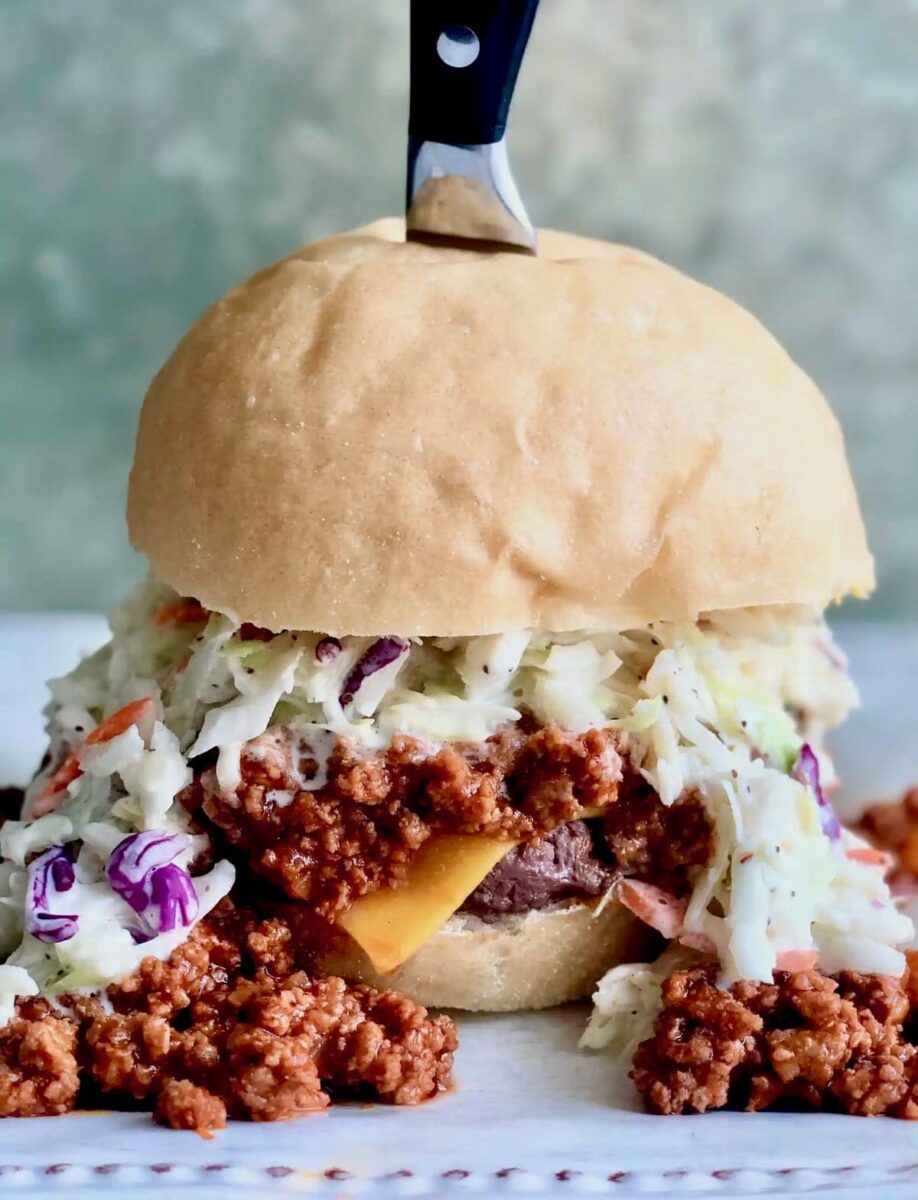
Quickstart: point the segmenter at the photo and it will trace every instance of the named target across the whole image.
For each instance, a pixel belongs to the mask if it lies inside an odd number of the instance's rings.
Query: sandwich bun
[[[131,538],[160,578],[208,607],[277,630],[292,628],[330,633],[461,636],[534,628],[557,632],[698,617],[704,611],[781,603],[823,607],[830,600],[871,590],[874,573],[838,424],[815,386],[753,317],[726,298],[635,249],[544,231],[537,258],[406,244],[401,222],[386,221],[307,246],[232,290],[198,320],[153,381],[142,410],[127,506]]]
[[[589,996],[600,977],[611,967],[639,956],[648,942],[648,930],[618,903],[608,902],[599,912],[597,904],[569,902],[522,914],[509,915],[487,922],[471,914],[457,913],[407,961],[390,974],[378,974],[358,945],[341,932],[317,962],[323,972],[383,988],[392,988],[426,1006],[492,1012],[541,1009]]]

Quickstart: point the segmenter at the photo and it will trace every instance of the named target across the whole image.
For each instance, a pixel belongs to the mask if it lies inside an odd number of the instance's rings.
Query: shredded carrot
[[[786,950],[778,952],[776,962],[776,969],[791,972],[799,972],[814,969],[818,959],[818,952],[814,950]]]
[[[682,931],[687,903],[660,888],[650,884],[628,879],[622,879],[617,886],[614,893],[619,902],[641,920],[656,930],[667,939],[677,938]]]
[[[97,728],[90,732],[84,742],[84,746],[96,745],[108,741],[124,732],[133,725],[138,725],[152,713],[154,701],[149,696],[129,703],[105,719]]]
[[[886,868],[893,866],[894,858],[889,852],[873,848],[850,848],[846,853],[846,857],[850,860],[870,865],[882,866]]]
[[[79,777],[82,772],[79,762],[78,752],[74,750],[57,769],[41,793],[34,807],[36,815],[43,815],[57,807],[56,797],[60,796],[74,779]]]
[[[160,626],[203,623],[209,619],[209,612],[195,600],[184,600],[163,606],[154,614],[153,621],[155,625]]]
[[[153,700],[149,697],[129,703],[109,716],[95,729],[89,733],[82,744],[68,756],[55,772],[41,793],[34,807],[35,816],[40,816],[52,811],[58,807],[69,784],[82,774],[81,757],[86,748],[106,742],[123,733],[132,726],[139,725],[151,716],[153,711]]]
[[[683,945],[691,949],[708,954],[712,954],[716,953],[716,946],[713,940],[706,934],[702,932],[693,932],[683,931],[679,936],[678,940]]]

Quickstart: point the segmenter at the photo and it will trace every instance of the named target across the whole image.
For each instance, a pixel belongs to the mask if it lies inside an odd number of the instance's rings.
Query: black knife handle
[[[416,139],[458,145],[492,144],[503,137],[513,91],[539,0],[411,0],[410,33],[410,95],[409,134]],[[448,57],[463,59],[462,49],[476,46],[473,38],[477,38],[478,54],[468,65],[450,65],[440,54],[440,46]]]

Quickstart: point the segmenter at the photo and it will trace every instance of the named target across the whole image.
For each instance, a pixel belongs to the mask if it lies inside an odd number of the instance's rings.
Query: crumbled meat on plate
[[[0,1117],[57,1115],[70,1110],[75,1104],[79,1083],[79,1074],[77,1058],[77,1031],[73,1022],[53,1014],[46,1001],[24,1001],[13,1019],[0,1029]]]
[[[206,770],[184,799],[192,809],[199,805],[231,846],[240,848],[253,869],[331,920],[361,894],[403,881],[416,851],[435,832],[489,836],[535,842],[556,827],[584,815],[582,810],[614,804],[622,772],[618,733],[595,729],[575,736],[548,725],[526,733],[515,728],[476,744],[449,744],[436,750],[412,737],[396,736],[387,750],[369,754],[340,738],[327,763],[327,783],[313,792],[303,787],[293,770],[290,750],[276,730],[249,744],[242,756],[242,783],[233,793],[220,792],[213,769]]]
[[[162,1087],[157,1097],[154,1115],[157,1122],[172,1128],[196,1131],[211,1131],[225,1127],[227,1117],[226,1106],[219,1097],[185,1079],[169,1079]]]
[[[261,1121],[279,1120],[325,1108],[334,1096],[358,1096],[416,1105],[448,1085],[457,1038],[449,1017],[430,1018],[423,1008],[399,995],[331,978],[313,979],[297,968],[298,947],[291,947],[291,931],[279,917],[263,923],[225,900],[216,912],[200,923],[166,963],[147,958],[133,977],[107,991],[111,1010],[96,997],[73,997],[71,1017],[55,1015],[45,1001],[22,1001],[12,1022],[0,1031],[0,1116],[54,1115],[74,1108],[80,1083],[93,1084],[117,1104],[126,1098],[149,1102],[158,1121],[177,1128],[203,1130],[222,1127],[228,1116]]]
[[[813,971],[775,973],[774,983],[739,982],[726,992],[716,988],[716,966],[700,966],[674,973],[663,983],[662,1006],[651,1037],[639,1045],[630,1074],[650,1111],[667,1114],[726,1108],[755,1111],[787,1103],[863,1116],[884,1115],[918,1119],[918,1050],[903,1032],[918,971],[918,957],[912,956],[905,980],[843,971],[836,980]]]

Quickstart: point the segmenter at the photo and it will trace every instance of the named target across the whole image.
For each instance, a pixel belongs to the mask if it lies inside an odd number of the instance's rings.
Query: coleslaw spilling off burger
[[[48,754],[17,815],[0,827],[0,1113],[64,1112],[96,1093],[149,1101],[164,1124],[206,1130],[233,1116],[271,1121],[323,1107],[334,1093],[417,1103],[447,1084],[456,1042],[453,1021],[424,1007],[500,1012],[594,997],[583,1045],[625,1053],[647,1106],[660,1113],[794,1104],[918,1116],[918,1074],[907,947],[914,932],[885,883],[890,857],[838,821],[827,736],[856,705],[856,691],[821,613],[829,602],[871,590],[874,575],[839,430],[822,397],[759,324],[729,301],[633,249],[545,232],[536,258],[410,244],[390,220],[307,247],[227,294],[198,321],[153,382],[142,411],[127,512],[133,543],[151,562],[151,577],[112,615],[112,641],[50,687]]]

